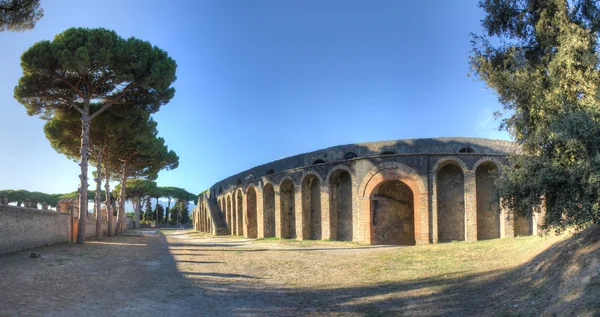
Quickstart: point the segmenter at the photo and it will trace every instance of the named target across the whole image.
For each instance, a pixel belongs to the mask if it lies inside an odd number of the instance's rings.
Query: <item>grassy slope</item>
[[[468,243],[450,243],[401,248],[364,248],[354,243],[326,241],[299,241],[275,239],[257,240],[226,256],[237,257],[232,262],[240,266],[227,268],[242,274],[256,275],[264,280],[291,287],[297,295],[331,299],[331,313],[342,306],[365,315],[381,315],[398,314],[420,316],[444,315],[463,316],[479,315],[498,316],[600,316],[600,227],[596,226],[574,236],[523,237],[511,239],[498,239]],[[269,250],[283,248],[294,248],[288,253],[266,252],[246,252],[254,250]],[[210,239],[210,235],[191,235],[198,239]],[[307,252],[301,250],[331,250],[332,247],[337,251]]]

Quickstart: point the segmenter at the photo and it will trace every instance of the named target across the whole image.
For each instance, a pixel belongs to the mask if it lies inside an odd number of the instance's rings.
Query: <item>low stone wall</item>
[[[85,234],[86,238],[95,238],[96,234],[96,216],[92,214],[93,215],[88,215],[86,218],[86,230]],[[102,235],[107,237],[108,233],[108,224],[107,220],[103,218],[101,224]],[[114,229],[113,227],[113,231],[114,233]]]
[[[33,248],[56,243],[65,242],[70,240],[70,214],[57,212],[40,210],[6,205],[0,205],[0,254],[10,252]]]

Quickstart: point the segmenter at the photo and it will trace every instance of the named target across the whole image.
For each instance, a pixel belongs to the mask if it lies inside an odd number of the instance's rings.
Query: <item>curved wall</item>
[[[350,240],[365,243],[418,244],[458,240],[473,241],[479,237],[506,236],[514,236],[513,223],[504,216],[504,211],[493,208],[484,210],[489,204],[485,194],[493,192],[486,181],[484,193],[477,194],[476,170],[480,165],[499,168],[507,163],[506,154],[519,150],[513,142],[475,138],[436,138],[402,140],[344,145],[298,155],[264,164],[227,178],[213,185],[206,195],[201,196],[198,210],[204,210],[201,205],[213,205],[217,210],[209,215],[221,215],[226,226],[219,232],[260,238],[274,236],[281,238]],[[477,233],[478,228],[497,228],[495,232],[488,234]],[[490,214],[493,219],[484,221],[476,217]],[[208,226],[197,226],[199,231]],[[204,223],[201,218],[196,223]],[[232,200],[230,212],[228,205]]]

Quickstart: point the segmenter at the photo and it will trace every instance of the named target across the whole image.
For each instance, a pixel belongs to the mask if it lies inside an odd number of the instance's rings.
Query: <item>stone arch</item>
[[[348,160],[353,159],[359,156],[354,152],[347,152],[343,157],[344,160]]]
[[[372,183],[383,177],[390,177],[394,176],[401,177],[405,179],[410,179],[418,189],[418,192],[422,194],[427,193],[426,186],[418,173],[413,168],[398,162],[384,162],[373,168],[366,174],[358,188],[358,194],[363,197],[369,197],[370,192],[376,184]]]
[[[498,173],[501,174],[504,163],[498,159],[499,158],[488,156],[487,156],[480,158],[473,166],[472,171],[475,172],[480,165],[485,163],[488,162],[493,162],[496,166],[498,169]]]
[[[263,205],[264,229],[263,227],[264,237],[275,237],[275,197],[274,186],[270,182],[266,182],[263,188]]]
[[[228,196],[231,201],[231,210],[229,215],[230,217],[230,222],[228,222],[229,228],[230,226],[229,233],[232,235],[236,235],[237,231],[237,227],[236,208],[236,202],[235,191],[228,192]]]
[[[303,238],[306,239],[319,240],[322,238],[321,217],[321,188],[322,180],[317,174],[309,173],[302,178],[301,186],[302,202],[302,218]]]
[[[435,163],[433,169],[434,172],[433,177],[435,201],[435,223],[437,227],[437,241],[441,242],[462,241],[466,240],[466,224],[465,201],[465,175],[468,170],[463,161],[454,157],[444,157]]]
[[[279,195],[280,199],[280,222],[281,238],[296,238],[295,203],[295,185],[293,181],[290,177],[285,177],[281,182],[278,188]]]
[[[447,163],[451,162],[459,166],[465,174],[469,171],[469,170],[467,166],[464,162],[464,161],[457,157],[453,156],[447,156],[439,159],[436,162],[433,166],[430,171],[433,173],[437,173],[442,165],[449,164]]]
[[[232,195],[228,194],[226,196],[226,219],[227,223],[228,233],[231,234],[232,230],[232,205],[231,196]]]
[[[243,225],[244,221],[243,218],[244,200],[244,196],[243,192],[241,188],[239,188],[238,190],[237,188],[236,201],[236,217],[237,229],[236,231],[237,235],[243,235]]]
[[[314,161],[313,162],[311,165],[323,164],[327,162],[326,161],[322,159],[318,159]]]
[[[390,198],[386,197],[381,193],[382,185],[389,187],[406,187],[400,189],[399,195],[405,198],[403,205],[407,205],[413,211],[412,216],[412,223],[410,217],[395,217],[402,219],[402,232],[404,233],[400,239],[396,235],[396,241],[411,244],[419,244],[427,242],[426,234],[422,234],[422,229],[426,230],[426,225],[422,228],[421,220],[426,218],[427,210],[427,192],[423,180],[415,170],[403,164],[396,162],[386,162],[375,167],[364,177],[358,190],[359,196],[362,197],[366,223],[365,230],[365,242],[375,244],[379,242],[376,236],[377,232],[373,225],[374,213],[384,213],[391,210],[399,206],[388,200],[394,200],[394,197]],[[412,231],[412,239],[408,240],[408,236]],[[383,220],[379,218],[375,220]]]
[[[477,239],[480,240],[492,239],[501,237],[501,211],[499,203],[494,197],[496,193],[496,187],[494,183],[493,175],[499,171],[499,167],[496,162],[488,160],[482,161],[475,165],[476,187],[477,215]]]
[[[248,186],[246,190],[246,214],[245,220],[246,228],[245,233],[246,231],[247,238],[257,238],[257,231],[258,227],[257,216],[257,192],[254,186]]]
[[[332,168],[327,174],[326,181],[329,187],[330,221],[330,225],[331,239],[343,241],[353,241],[353,187],[355,178],[352,169],[345,165],[339,165]]]

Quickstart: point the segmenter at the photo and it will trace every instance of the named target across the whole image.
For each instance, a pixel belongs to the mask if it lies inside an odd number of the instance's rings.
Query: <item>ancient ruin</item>
[[[536,214],[529,219],[517,218],[502,208],[494,196],[493,174],[502,172],[502,166],[508,164],[507,155],[518,149],[513,142],[475,138],[434,138],[430,139],[414,139],[343,145],[289,157],[256,167],[227,178],[215,184],[204,194],[199,197],[198,206],[194,211],[194,226],[196,230],[219,235],[242,235],[249,238],[277,237],[304,240],[330,240],[351,241],[373,244],[411,245],[441,242],[482,240],[536,234],[541,217]]]

